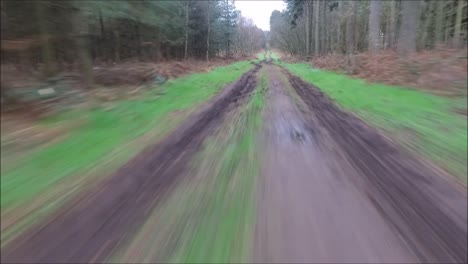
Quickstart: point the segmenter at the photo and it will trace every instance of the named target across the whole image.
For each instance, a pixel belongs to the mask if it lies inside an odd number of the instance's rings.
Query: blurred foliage
[[[161,1],[139,0],[105,1],[76,1],[43,0],[39,1],[2,1],[1,7],[2,19],[2,63],[13,63],[19,67],[41,69],[46,78],[64,69],[64,65],[82,65],[83,76],[89,80],[91,64],[100,63],[114,63],[124,60],[151,61],[155,62],[189,57],[199,59],[206,59],[217,56],[243,56],[248,55],[265,46],[264,32],[252,23],[242,23],[247,20],[242,17],[231,0],[219,1]],[[86,84],[92,86],[92,81]]]

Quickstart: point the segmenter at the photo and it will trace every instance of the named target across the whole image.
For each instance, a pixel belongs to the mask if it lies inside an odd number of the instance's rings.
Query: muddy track
[[[355,117],[341,110],[326,96],[317,88],[286,72],[289,82],[314,116],[319,126],[325,129],[332,140],[336,143],[358,173],[364,180],[365,192],[382,216],[388,223],[404,240],[407,246],[420,261],[425,262],[452,263],[467,263],[467,199],[466,194],[458,191],[441,176],[407,153],[401,150],[377,132]]]
[[[28,232],[11,243],[2,253],[1,260],[5,263],[32,262],[37,263],[69,263],[102,262],[133,233],[132,231],[144,220],[156,203],[163,199],[165,193],[172,189],[191,157],[199,148],[201,144],[223,117],[225,113],[242,104],[256,86],[256,74],[262,65],[255,65],[254,69],[246,73],[235,83],[225,89],[208,103],[196,114],[161,143],[144,151],[117,172],[101,185],[80,197],[69,204],[53,218],[39,226],[35,226]]]

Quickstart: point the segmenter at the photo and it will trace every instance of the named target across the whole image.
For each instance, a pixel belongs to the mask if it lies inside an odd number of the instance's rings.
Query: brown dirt
[[[267,97],[266,126],[263,134],[264,152],[260,178],[258,182],[254,260],[258,262],[332,262],[376,263],[453,262],[467,263],[467,193],[455,189],[447,179],[389,141],[357,118],[343,111],[315,87],[288,73],[282,73],[278,67],[267,63],[269,86]],[[167,138],[157,145],[148,148],[102,184],[78,197],[48,221],[33,227],[2,250],[1,263],[21,262],[64,263],[101,262],[121,247],[148,216],[156,204],[160,203],[180,180],[187,163],[200,148],[202,143],[229,111],[243,104],[255,86],[257,68],[245,74],[239,81],[225,89]]]
[[[242,98],[250,94],[255,86],[255,74],[261,66],[256,65],[255,69],[243,75],[239,81],[225,89],[206,105],[196,114],[161,143],[144,151],[120,170],[106,182],[78,198],[49,221],[18,238],[2,251],[1,259],[3,263],[33,262],[38,263],[65,263],[102,262],[117,248],[148,215],[154,205],[162,199],[165,193],[173,187],[184,169],[187,162],[200,146],[202,142],[229,109],[238,105]]]
[[[161,75],[167,78],[175,78],[192,73],[199,72],[208,71],[212,68],[217,66],[226,65],[234,62],[234,60],[222,60],[216,59],[208,62],[196,60],[178,61],[169,61],[161,63],[126,62],[110,66],[104,66],[94,67],[93,72],[96,83],[107,86],[124,85],[138,85],[150,81],[156,75]]]
[[[414,262],[415,257],[417,261],[445,263],[457,262],[467,263],[467,194],[458,190],[445,178],[415,158],[407,154],[357,118],[341,110],[317,88],[304,82],[296,76],[289,75],[289,80],[292,86],[305,103],[311,116],[309,122],[319,146],[323,149],[337,149],[341,171],[345,172],[346,177],[339,177],[340,173],[320,174],[322,178],[327,174],[328,181],[317,177],[308,189],[302,187],[308,194],[308,210],[320,209],[329,200],[336,201],[335,207],[328,207],[317,215],[324,215],[323,224],[341,239],[337,240],[329,239],[330,234],[317,229],[318,239],[323,237],[343,246],[327,255],[323,252],[323,261],[336,260],[336,261],[353,259],[354,255],[358,261],[369,262]],[[346,181],[354,183],[358,188],[360,200],[353,196],[347,197],[344,187]],[[355,214],[370,204],[374,205],[366,212],[370,214],[363,219]],[[347,225],[354,231],[343,228],[340,217],[345,218],[347,222],[356,221]],[[345,253],[351,243],[360,254],[354,251]],[[322,171],[312,166],[310,170]],[[363,240],[367,233],[369,240]],[[320,181],[330,184],[324,186]],[[397,245],[397,241],[401,241],[401,246]],[[348,235],[355,232],[355,236]]]
[[[364,193],[360,190],[358,185],[359,175],[319,142],[321,132],[319,127],[315,128],[310,117],[302,114],[291,98],[292,89],[285,78],[276,66],[267,66],[266,70],[269,74],[269,91],[267,99],[265,153],[261,176],[257,193],[257,224],[255,261],[262,263],[330,263],[347,262],[352,263],[413,262],[417,259],[405,247],[399,236],[395,234]]]

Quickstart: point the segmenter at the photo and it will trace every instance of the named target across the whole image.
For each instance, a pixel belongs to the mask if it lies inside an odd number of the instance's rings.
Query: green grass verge
[[[312,68],[306,64],[291,64],[281,63],[281,65],[296,75],[318,87],[345,109],[352,111],[361,117],[367,122],[387,132],[396,140],[423,155],[445,169],[456,175],[466,183],[467,179],[467,118],[453,111],[458,108],[466,108],[466,98],[447,98],[408,88],[371,83],[344,75]]]
[[[270,51],[266,52],[262,52],[257,54],[257,57],[259,61],[266,60],[266,59],[270,59],[274,62],[278,63],[280,59],[280,56],[276,53],[273,51]]]
[[[257,57],[259,61],[265,60],[266,58],[266,54],[263,52],[259,53],[258,53]]]
[[[229,262],[248,262],[252,248],[254,220],[254,196],[255,180],[259,172],[258,151],[256,143],[257,132],[262,123],[262,112],[264,105],[264,95],[267,85],[263,74],[259,86],[255,91],[253,97],[242,113],[239,121],[233,130],[228,142],[224,147],[217,182],[217,190],[204,206],[209,210],[192,238],[187,251],[178,260],[185,263],[204,262],[224,263]],[[218,144],[209,140],[207,144]]]
[[[154,90],[147,93],[143,99],[121,101],[109,110],[97,109],[87,112],[87,124],[72,132],[70,136],[61,142],[36,151],[23,159],[15,166],[7,171],[2,171],[1,180],[1,210],[32,199],[66,177],[73,175],[79,177],[82,172],[98,165],[107,154],[117,147],[144,134],[151,129],[162,129],[173,124],[166,118],[169,113],[177,111],[190,109],[202,103],[218,92],[225,85],[237,79],[253,66],[250,62],[246,61],[218,68],[208,73],[200,73],[169,81],[157,89],[158,94],[154,94]],[[52,123],[86,113],[82,113],[68,113],[49,120],[45,123]]]
[[[202,151],[194,157],[186,176],[170,194],[164,203],[155,208],[152,214],[138,232],[132,242],[110,259],[111,262],[163,262],[186,263],[206,263],[249,262],[252,248],[254,223],[254,193],[256,177],[259,173],[258,149],[256,143],[257,133],[262,124],[262,113],[264,105],[264,94],[266,87],[266,81],[264,77],[250,100],[240,109],[228,115],[226,121],[219,127],[217,132],[204,142]]]

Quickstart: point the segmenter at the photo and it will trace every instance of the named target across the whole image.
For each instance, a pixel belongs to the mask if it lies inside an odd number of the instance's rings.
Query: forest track
[[[275,188],[273,176],[283,169],[284,175],[292,175],[287,179],[276,179],[283,182],[281,193],[284,197],[275,205],[280,208],[286,198],[295,202],[283,207],[294,211],[295,203],[304,204],[297,209],[296,224],[284,226],[285,247],[291,251],[277,256],[279,261],[318,262],[414,262],[467,263],[467,194],[458,190],[442,176],[388,140],[375,130],[357,118],[343,111],[316,87],[287,72],[283,71],[303,104],[302,114],[296,112],[297,118],[302,119],[304,126],[301,144],[289,144],[278,145],[278,137],[270,143],[277,151],[287,151],[281,155],[287,160],[284,169],[277,157],[265,166],[272,165],[269,185]],[[272,116],[285,115],[280,103],[276,103]],[[291,243],[291,239],[310,243]],[[272,89],[280,90],[277,84],[272,84]],[[298,252],[289,258],[289,252]],[[289,122],[294,118],[283,118]],[[311,244],[317,246],[311,250]],[[287,150],[295,145],[295,149]]]
[[[300,262],[409,263],[422,262],[467,263],[467,194],[453,187],[446,179],[354,116],[343,111],[318,89],[266,60],[263,64],[268,83],[264,116],[264,127],[259,136],[262,147],[261,174],[256,185],[256,212],[254,261],[286,263]],[[164,200],[186,173],[186,165],[200,149],[204,141],[226,117],[227,113],[244,105],[255,87],[260,64],[255,69],[243,75],[240,80],[225,89],[202,107],[199,111],[161,143],[145,150],[105,182],[75,200],[46,222],[34,227],[2,250],[2,263],[23,262],[64,263],[102,262],[122,247],[150,215],[153,208]],[[176,238],[185,231],[173,230]]]
[[[34,226],[30,231],[19,237],[6,248],[2,250],[1,263],[73,263],[102,262],[131,235],[138,225],[142,223],[151,211],[155,204],[162,200],[165,194],[173,188],[184,170],[186,164],[197,151],[206,137],[211,133],[226,113],[241,105],[251,93],[256,85],[256,74],[261,67],[260,63],[256,64],[253,70],[246,73],[236,82],[226,88],[201,108],[202,109],[160,143],[145,150],[119,170],[107,181],[76,199],[66,206],[54,216],[40,226]]]

